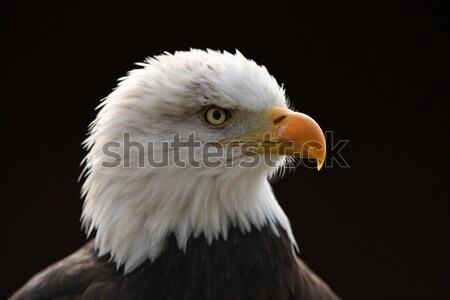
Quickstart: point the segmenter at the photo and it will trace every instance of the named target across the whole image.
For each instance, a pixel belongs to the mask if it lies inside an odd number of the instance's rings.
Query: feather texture
[[[177,240],[174,234],[169,236],[166,243],[167,247],[156,261],[146,261],[133,271],[125,275],[122,268],[117,271],[109,256],[98,257],[92,241],[73,254],[43,271],[30,280],[23,288],[10,298],[10,300],[80,299],[132,299],[173,300],[177,299],[256,300],[334,300],[339,298],[295,255],[288,235],[282,227],[277,226],[279,234],[275,235],[270,227],[266,226],[259,229],[252,227],[250,232],[243,233],[235,227],[229,228],[229,236],[227,240],[220,238],[209,244],[204,234],[195,238],[191,236],[188,240],[185,253],[178,248]]]

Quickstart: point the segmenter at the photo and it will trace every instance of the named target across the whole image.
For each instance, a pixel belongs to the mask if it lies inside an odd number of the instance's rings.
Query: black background
[[[449,15],[444,6],[413,4],[380,4],[376,2],[327,4],[309,0],[290,6],[275,2],[244,8],[241,3],[219,2],[201,6],[170,4],[164,6],[151,3],[87,5],[62,3],[50,5],[37,1],[34,5],[16,3],[2,8],[2,48],[3,52],[2,125],[3,172],[2,189],[2,268],[1,299],[8,295],[38,270],[74,251],[86,241],[78,223],[82,205],[77,178],[81,170],[79,165],[85,153],[80,144],[85,137],[87,125],[95,118],[94,109],[116,84],[116,80],[147,56],[192,48],[209,48],[232,51],[237,48],[246,56],[267,67],[280,83],[284,83],[288,95],[297,108],[315,118],[324,130],[334,131],[334,139],[349,139],[349,143],[341,153],[351,168],[327,168],[320,172],[301,168],[274,184],[276,195],[290,219],[304,260],[345,299],[450,298],[449,236],[449,175],[448,134],[445,127],[449,113],[444,105],[449,99]]]

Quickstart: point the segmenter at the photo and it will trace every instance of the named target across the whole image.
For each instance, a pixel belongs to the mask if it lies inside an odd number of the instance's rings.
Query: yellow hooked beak
[[[257,129],[247,133],[239,137],[238,141],[227,143],[227,145],[243,145],[251,147],[255,147],[255,152],[260,153],[276,153],[280,155],[286,155],[311,159],[316,159],[318,171],[322,168],[326,155],[326,144],[324,135],[318,124],[310,117],[304,114],[292,111],[284,107],[274,107],[264,112],[261,116],[261,121]]]

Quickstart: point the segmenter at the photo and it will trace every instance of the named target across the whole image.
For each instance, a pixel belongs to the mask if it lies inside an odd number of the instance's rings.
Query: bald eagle
[[[85,162],[83,191],[84,203],[81,221],[88,235],[95,231],[95,238],[73,254],[50,266],[33,277],[9,299],[221,299],[225,300],[258,299],[338,299],[331,289],[297,257],[297,246],[287,217],[277,202],[268,180],[280,173],[293,156],[316,159],[319,170],[325,160],[325,140],[322,130],[312,118],[290,109],[283,89],[265,68],[240,54],[207,50],[191,50],[164,54],[148,59],[121,79],[117,87],[100,105],[97,117],[91,125],[85,145],[88,151]],[[183,147],[173,147],[176,136]],[[212,152],[215,156],[214,165],[207,158]]]

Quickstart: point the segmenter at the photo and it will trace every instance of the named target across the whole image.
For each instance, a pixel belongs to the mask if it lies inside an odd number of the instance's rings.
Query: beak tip
[[[322,168],[324,163],[324,160],[317,159],[317,169],[319,172]]]

